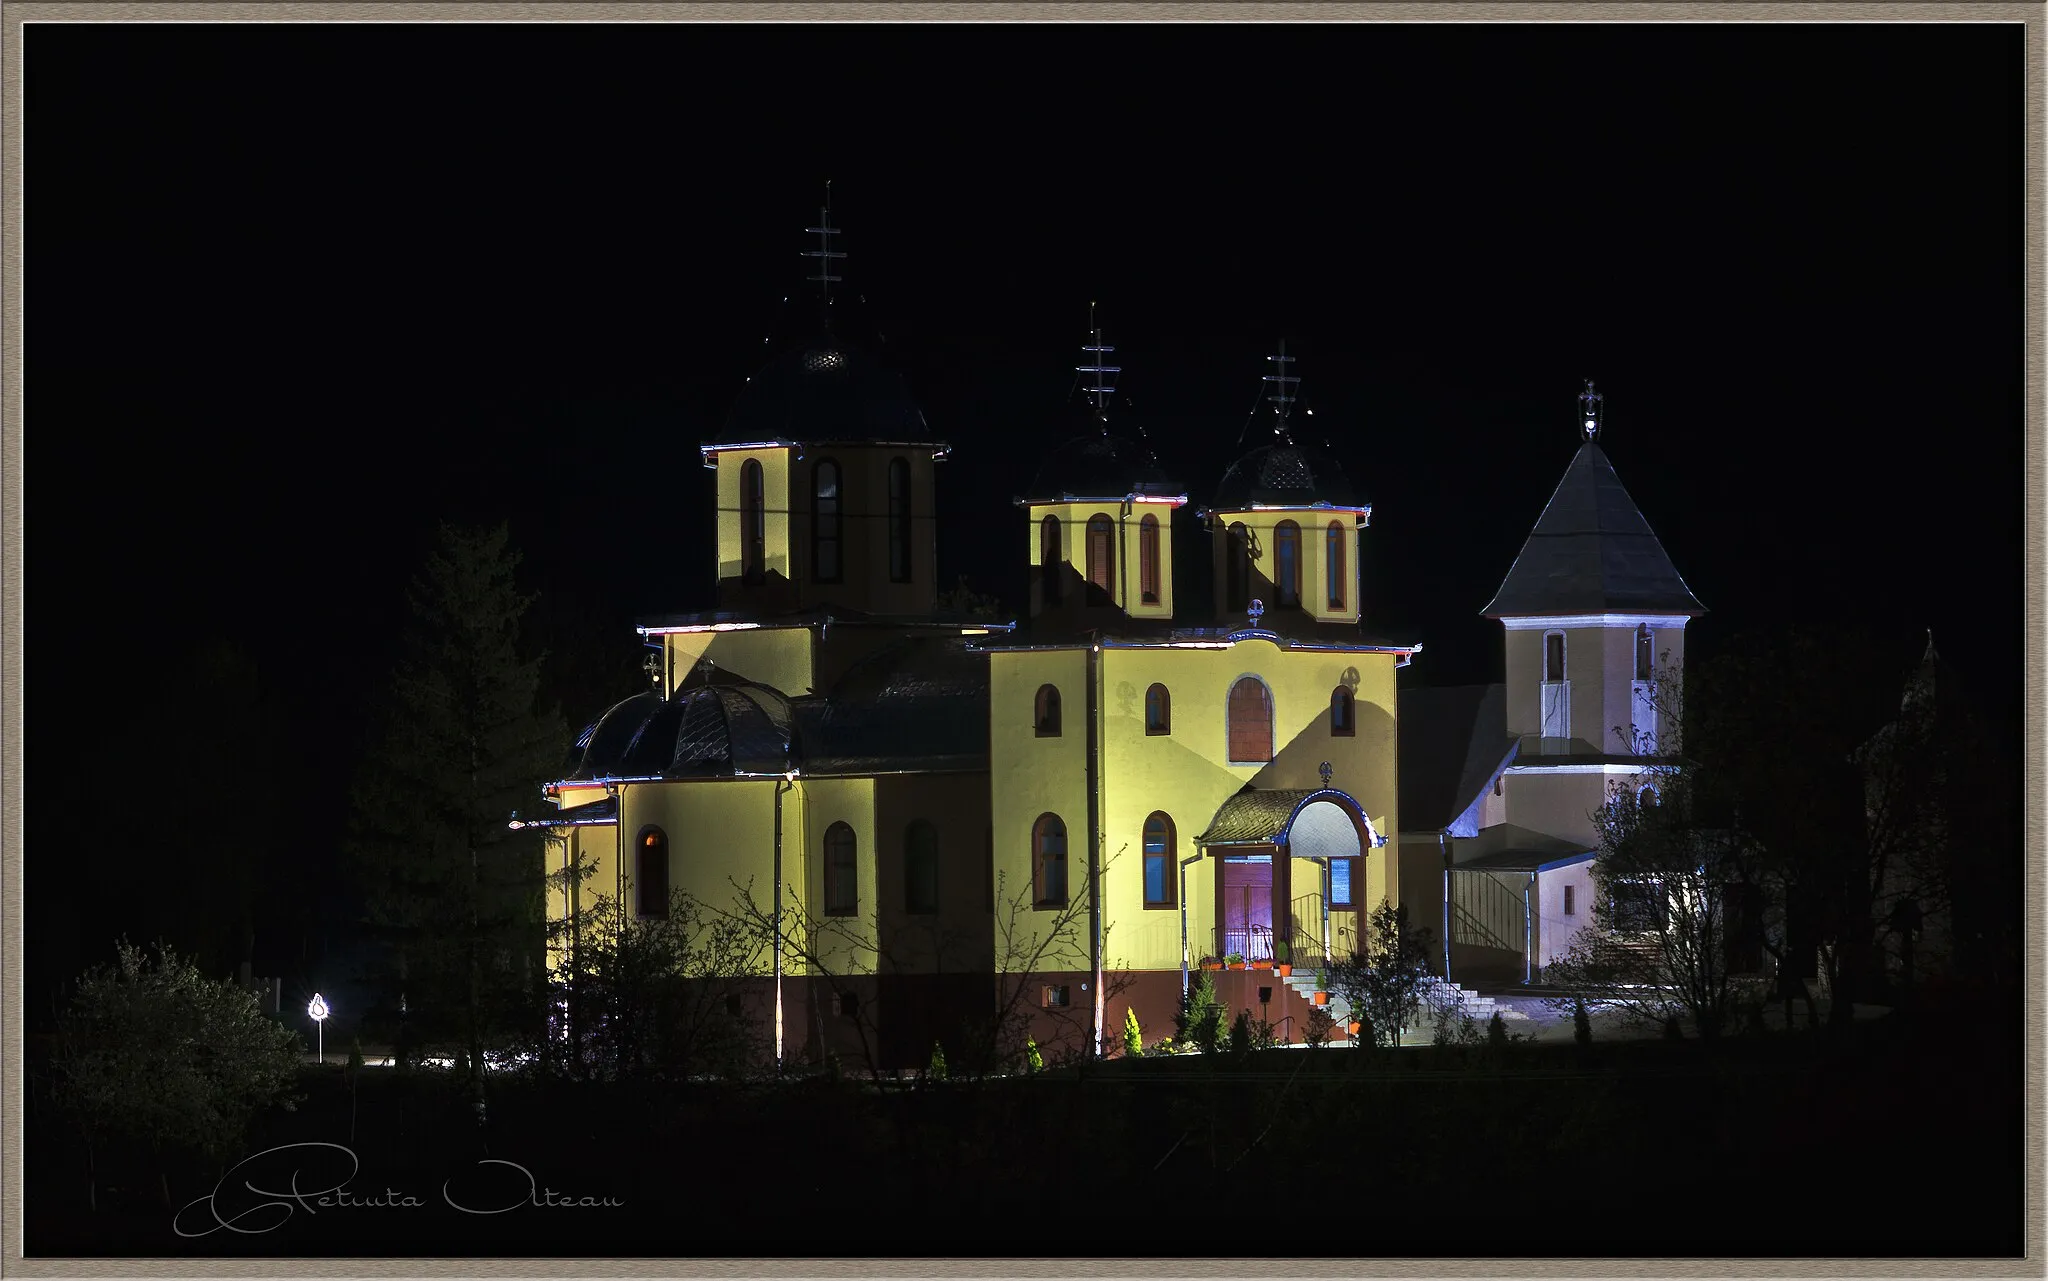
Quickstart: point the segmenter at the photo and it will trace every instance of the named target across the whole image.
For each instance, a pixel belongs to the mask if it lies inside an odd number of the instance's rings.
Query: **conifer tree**
[[[427,1036],[459,1037],[479,1090],[486,1041],[535,1020],[545,976],[543,835],[536,828],[510,829],[510,816],[539,806],[538,788],[563,765],[568,740],[558,711],[539,707],[541,655],[521,653],[520,623],[533,599],[515,587],[516,555],[503,524],[486,530],[445,526],[408,593],[412,615],[376,742],[358,782],[351,853],[370,924],[389,951],[383,978]]]

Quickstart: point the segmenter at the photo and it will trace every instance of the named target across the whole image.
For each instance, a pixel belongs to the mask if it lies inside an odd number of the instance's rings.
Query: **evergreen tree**
[[[389,950],[383,978],[425,1036],[459,1038],[479,1092],[486,1043],[537,1019],[545,974],[543,833],[532,828],[509,829],[510,815],[539,805],[538,788],[561,768],[568,740],[558,711],[538,707],[542,656],[521,654],[520,623],[533,599],[517,590],[513,575],[519,559],[502,524],[489,530],[445,526],[407,594],[413,614],[376,743],[357,786],[351,853],[372,928]]]

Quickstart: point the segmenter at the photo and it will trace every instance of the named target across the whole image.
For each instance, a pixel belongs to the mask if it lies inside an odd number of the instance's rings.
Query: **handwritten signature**
[[[181,1208],[173,1217],[172,1230],[186,1238],[201,1237],[224,1229],[250,1236],[276,1230],[301,1210],[310,1216],[323,1209],[424,1208],[428,1202],[387,1187],[380,1193],[355,1193],[349,1186],[361,1167],[355,1152],[344,1145],[325,1142],[304,1142],[277,1146],[248,1156],[224,1173],[212,1191]],[[473,1215],[496,1215],[523,1208],[618,1208],[624,1203],[611,1197],[569,1196],[541,1186],[527,1168],[513,1161],[488,1158],[479,1161],[457,1196],[455,1175],[442,1183],[442,1199],[454,1210]],[[266,1184],[286,1183],[283,1188],[257,1185]]]

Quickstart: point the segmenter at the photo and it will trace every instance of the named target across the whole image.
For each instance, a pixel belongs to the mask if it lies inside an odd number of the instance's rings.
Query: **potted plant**
[[[1214,956],[1204,956],[1199,963],[1200,969],[1212,971],[1223,969],[1223,963]]]
[[[1291,976],[1292,969],[1290,945],[1284,941],[1275,942],[1273,960],[1276,973],[1279,977],[1284,978]]]
[[[1271,958],[1254,958],[1249,964],[1251,969],[1264,971],[1273,969],[1274,963]]]
[[[1328,1005],[1329,994],[1327,991],[1317,990],[1312,995],[1313,1006],[1322,1007]]]
[[[1242,971],[1245,967],[1245,960],[1242,954],[1232,952],[1224,958],[1226,969]]]

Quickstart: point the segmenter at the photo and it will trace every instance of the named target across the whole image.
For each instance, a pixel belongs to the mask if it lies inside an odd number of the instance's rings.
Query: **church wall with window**
[[[1223,649],[1112,646],[1103,651],[1104,700],[1102,798],[1107,854],[1117,855],[1106,873],[1105,900],[1117,958],[1133,969],[1178,969],[1181,953],[1179,912],[1147,906],[1143,845],[1144,823],[1155,811],[1171,818],[1176,836],[1175,889],[1178,893],[1178,860],[1198,852],[1194,842],[1224,801],[1252,780],[1259,789],[1321,787],[1320,763],[1332,763],[1332,784],[1354,796],[1385,832],[1397,821],[1393,655],[1284,649],[1265,639],[1246,639]],[[1264,763],[1230,764],[1227,743],[1231,688],[1245,675],[1255,675],[1272,697],[1272,755]],[[1206,953],[1213,928],[1214,866],[1206,860],[1187,869],[1189,935],[1195,959]],[[1361,891],[1373,901],[1398,893],[1398,873],[1384,857],[1391,845],[1366,856]],[[1353,687],[1354,734],[1344,737],[1330,734],[1330,691],[1342,683]],[[1156,682],[1170,693],[1170,733],[1147,733],[1145,693]],[[1297,896],[1307,893],[1320,873],[1307,863],[1293,868]]]
[[[762,627],[722,632],[710,629],[660,634],[667,690],[672,691],[691,678],[699,662],[708,658],[719,669],[794,696],[811,693],[821,680],[815,666],[814,634],[809,627]]]
[[[721,583],[742,583],[751,576],[789,580],[795,572],[789,514],[791,507],[791,450],[773,447],[760,449],[723,451],[719,454],[715,486],[717,513],[718,578]],[[754,474],[747,464],[758,466],[760,481],[758,496],[749,482]]]
[[[1172,513],[1177,503],[1166,501],[1034,503],[1027,507],[1034,604],[1038,609],[1115,608],[1135,618],[1164,619],[1173,617],[1173,562]],[[1157,539],[1147,536],[1145,518],[1154,519]],[[1044,523],[1049,518],[1055,522],[1052,534]]]
[[[1219,611],[1226,616],[1243,615],[1249,598],[1260,599],[1268,611],[1296,608],[1317,622],[1356,622],[1360,616],[1358,552],[1364,517],[1352,511],[1309,507],[1294,509],[1216,510],[1207,517],[1214,559],[1215,597]],[[1231,545],[1241,527],[1246,562],[1242,588],[1234,581]],[[1292,573],[1284,570],[1291,557]]]
[[[1034,825],[1043,814],[1058,815],[1066,830],[1066,878],[1068,903],[1084,902],[1089,800],[1086,781],[1086,651],[1077,647],[993,652],[990,657],[990,773],[989,806],[997,934],[1013,919],[1018,946],[1029,951],[1043,938],[1059,909],[1036,906]],[[1059,691],[1059,733],[1040,733],[1040,690],[1048,685]],[[1078,918],[1085,950],[1086,912]]]

